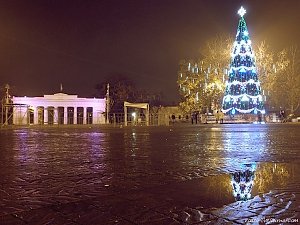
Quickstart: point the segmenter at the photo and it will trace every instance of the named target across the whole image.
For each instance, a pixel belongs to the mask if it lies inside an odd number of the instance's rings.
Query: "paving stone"
[[[211,211],[212,214],[218,217],[225,218],[228,220],[232,220],[230,221],[236,220],[240,218],[249,218],[255,216],[256,214],[250,211],[237,209],[233,208],[230,206],[225,206],[219,209]]]
[[[168,203],[170,204],[159,206],[153,210],[164,214],[169,217],[173,218],[180,222],[188,224],[192,224],[204,221],[212,220],[218,218],[212,214],[206,213],[201,209],[193,208],[181,205],[173,206],[176,204]]]
[[[217,218],[209,221],[205,221],[198,223],[193,223],[196,225],[239,225],[241,224],[236,221],[229,221],[225,219],[221,218]]]
[[[101,212],[95,207],[88,202],[86,201],[79,201],[77,202],[72,202],[64,204],[60,204],[55,206],[54,210],[58,213],[71,220],[78,222],[78,221],[82,221],[82,218],[86,218],[90,219],[101,216]]]
[[[11,214],[6,215],[0,216],[0,224],[3,225],[22,225],[26,224],[26,222],[22,220],[21,219],[16,217]]]
[[[297,198],[292,201],[291,202],[291,203],[288,207],[289,210],[300,212],[300,198]]]
[[[99,128],[88,129],[13,129],[6,131],[0,130],[0,218],[6,223],[20,223],[37,224],[39,220],[44,223],[65,224],[164,224],[244,224],[247,219],[256,218],[299,218],[300,178],[300,160],[299,125],[292,126],[288,125],[276,126],[266,124],[261,126],[237,125],[212,126],[214,125],[175,127],[170,128],[160,127],[113,129],[103,130]],[[246,201],[235,201],[231,184],[232,173],[238,172],[245,163],[256,163],[254,185],[251,193],[253,198]]]
[[[23,205],[19,205],[18,203],[13,202],[9,202],[6,204],[1,204],[0,207],[0,216],[1,216],[14,213],[23,211],[28,209],[27,207]]]
[[[174,219],[170,218],[165,215],[161,213],[159,213],[150,209],[141,209],[137,211],[136,212],[136,213],[129,215],[124,215],[123,218],[136,224],[149,224],[153,223],[158,224],[162,224],[167,221],[175,221]]]
[[[35,209],[21,212],[15,213],[13,215],[21,220],[26,222],[26,224],[62,224],[71,225],[76,224],[69,219],[65,217],[61,214],[53,211],[52,209],[48,208],[41,208],[39,209]]]

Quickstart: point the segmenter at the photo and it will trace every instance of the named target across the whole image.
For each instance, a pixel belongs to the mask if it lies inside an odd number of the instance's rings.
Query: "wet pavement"
[[[300,214],[300,124],[210,124],[206,125],[193,125],[161,127],[96,128],[34,128],[0,129],[0,224],[152,224],[299,224]]]

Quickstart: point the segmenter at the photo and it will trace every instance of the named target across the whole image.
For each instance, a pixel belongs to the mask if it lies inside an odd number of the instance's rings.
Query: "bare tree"
[[[269,94],[272,89],[273,84],[274,86],[275,76],[275,61],[274,54],[266,43],[267,42],[263,41],[257,45],[255,49],[255,62],[258,76],[261,83],[261,86],[264,91],[265,92]]]
[[[162,93],[154,93],[150,91],[138,89],[132,79],[127,76],[120,73],[116,73],[110,75],[106,80],[98,84],[96,84],[95,88],[99,94],[97,95],[102,97],[105,95],[106,91],[107,84],[109,83],[110,86],[111,112],[123,112],[123,107],[124,101],[133,102],[146,102],[151,105],[161,105],[162,99]]]
[[[205,46],[199,53],[203,56],[197,60],[182,60],[180,63],[180,68],[178,74],[178,82],[180,89],[180,93],[182,97],[182,101],[180,105],[183,111],[187,112],[209,110],[212,108],[219,108],[221,104],[221,98],[224,92],[225,87],[224,83],[229,65],[230,61],[230,54],[233,40],[228,36],[224,35],[220,35],[208,41]]]
[[[125,75],[118,73],[114,73],[116,74],[111,74],[106,80],[98,84],[96,84],[95,88],[100,95],[104,96],[106,92],[106,88],[108,83],[110,84],[110,97],[112,101],[111,106],[111,112],[123,112],[123,105],[124,101],[134,101],[137,94],[137,90],[135,85],[132,80]]]
[[[276,82],[274,86],[274,94],[277,100],[277,104],[278,104],[287,109],[292,115],[299,108],[300,104],[300,69],[299,52],[297,47],[293,46],[284,51],[286,55],[284,62],[286,62],[286,68],[278,73],[276,77]]]

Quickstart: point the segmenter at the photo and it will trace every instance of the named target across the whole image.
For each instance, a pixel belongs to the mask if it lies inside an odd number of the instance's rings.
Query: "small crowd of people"
[[[213,114],[207,113],[201,113],[197,111],[191,114],[184,117],[180,116],[178,116],[178,121],[189,122],[193,124],[204,123],[217,123],[223,124],[225,115],[221,110],[215,110]],[[267,115],[263,115],[259,110],[256,115],[254,115],[250,118],[248,118],[248,121],[252,121],[260,123],[268,122],[273,121],[273,122],[277,119],[273,119],[273,114],[274,114],[275,117],[275,113],[271,114]],[[285,110],[279,110],[279,116],[276,112],[277,118],[279,117],[279,121],[282,123],[288,122],[291,117],[290,115],[286,116]],[[175,115],[173,113],[169,118],[170,122],[175,123],[176,119]],[[247,117],[243,119],[247,120]],[[234,117],[230,117],[231,119]]]
[[[189,121],[193,124],[203,123],[207,123],[208,115],[207,113],[203,114],[201,114],[198,112],[194,112],[190,115],[190,119],[188,115],[186,115],[185,120],[185,121]],[[217,110],[214,114],[215,120],[216,123],[220,123],[220,124],[224,122],[224,113],[221,111]],[[169,117],[170,121],[170,122],[175,123],[176,119],[175,115],[173,114]],[[178,119],[181,120],[181,116],[179,116]]]
[[[215,114],[216,122],[217,123],[223,123],[224,121],[224,113],[221,111],[217,110]]]

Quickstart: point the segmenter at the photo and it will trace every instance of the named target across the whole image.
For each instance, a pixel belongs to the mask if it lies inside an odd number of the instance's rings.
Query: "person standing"
[[[173,125],[175,122],[176,117],[174,116],[176,115],[172,114],[171,118],[172,120]]]
[[[216,122],[217,124],[219,121],[219,111],[217,110],[215,114]]]
[[[224,114],[221,110],[219,113],[220,124],[221,122],[223,125],[224,119]]]

